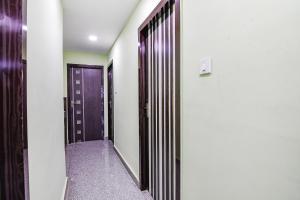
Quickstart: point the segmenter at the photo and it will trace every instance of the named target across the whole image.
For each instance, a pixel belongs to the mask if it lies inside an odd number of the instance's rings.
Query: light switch
[[[212,64],[211,59],[210,57],[206,57],[206,58],[201,59],[200,64],[200,75],[202,75],[211,74],[212,72]]]

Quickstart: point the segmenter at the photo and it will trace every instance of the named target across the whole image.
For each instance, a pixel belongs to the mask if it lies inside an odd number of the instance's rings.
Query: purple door
[[[22,119],[23,115],[23,84],[22,75],[23,71],[22,58],[22,1],[18,0],[2,0],[0,8],[0,106],[0,167],[0,200],[25,200],[24,173],[24,163],[23,150],[24,146],[23,139],[23,123]]]
[[[69,143],[83,142],[87,141],[98,140],[104,140],[104,101],[103,72],[103,68],[99,66],[89,66],[69,64],[68,67],[68,103],[69,107],[68,118],[69,124],[68,135]]]

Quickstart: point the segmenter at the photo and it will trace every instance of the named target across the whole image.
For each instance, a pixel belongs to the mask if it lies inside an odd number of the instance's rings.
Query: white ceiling
[[[106,53],[111,47],[121,31],[137,4],[141,0],[63,0],[64,12],[64,49],[72,51],[85,51],[101,53]],[[92,42],[88,40],[89,35],[95,35],[99,38],[97,42]]]

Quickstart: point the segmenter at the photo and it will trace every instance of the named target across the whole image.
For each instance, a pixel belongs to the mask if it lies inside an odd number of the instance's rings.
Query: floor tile
[[[141,192],[134,182],[117,156],[110,141],[104,140],[106,141],[96,141],[74,144],[68,146],[66,150],[67,170],[69,181],[67,200],[150,200],[152,199],[148,192]]]

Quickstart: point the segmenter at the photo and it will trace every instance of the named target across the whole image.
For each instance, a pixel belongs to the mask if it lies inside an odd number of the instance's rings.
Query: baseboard
[[[61,198],[61,200],[65,200],[66,198],[68,183],[68,177],[66,177],[64,186]]]
[[[137,177],[136,177],[131,169],[121,154],[115,146],[114,145],[114,149],[119,158],[125,167],[129,174],[130,175],[137,186],[139,188],[140,188],[140,184]]]

